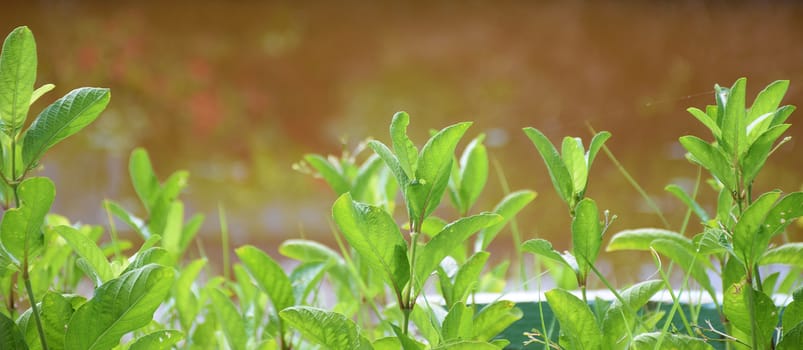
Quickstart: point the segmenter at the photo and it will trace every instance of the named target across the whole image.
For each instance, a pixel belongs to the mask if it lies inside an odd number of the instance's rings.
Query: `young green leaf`
[[[580,299],[567,291],[559,289],[554,289],[545,293],[548,302],[560,324],[563,333],[567,336],[568,342],[565,346],[572,349],[582,349],[589,350],[602,348],[603,337],[589,306]]]
[[[191,328],[194,321],[199,313],[201,308],[196,295],[193,291],[193,284],[202,269],[207,263],[207,259],[197,259],[188,264],[182,269],[173,288],[173,294],[175,301],[175,306],[182,329],[188,332]]]
[[[18,266],[22,266],[35,256],[39,254],[44,245],[44,237],[41,229],[46,215],[50,209],[55,196],[55,187],[50,179],[42,177],[35,177],[24,180],[17,188],[17,194],[21,205],[17,208],[13,208],[6,211],[0,224],[0,242],[14,264]]]
[[[482,143],[485,135],[480,135],[471,141],[464,151],[459,161],[460,167],[460,183],[458,192],[458,196],[462,205],[461,212],[466,214],[478,199],[487,182],[488,174],[488,166],[489,162],[486,148]]]
[[[489,213],[482,213],[475,215],[460,219],[446,226],[425,245],[421,248],[415,258],[415,274],[416,278],[415,285],[416,288],[421,288],[428,277],[435,269],[442,260],[458,246],[462,245],[465,240],[471,235],[480,230],[496,223],[502,220],[501,216]]]
[[[216,315],[217,320],[231,350],[245,350],[248,337],[246,333],[245,322],[230,298],[219,289],[212,289],[210,296],[212,301],[213,309]]]
[[[110,200],[104,200],[104,207],[114,216],[121,220],[137,233],[141,236],[140,237],[147,240],[152,236],[148,228],[146,222],[140,218],[127,211],[119,204]]]
[[[16,137],[16,132],[23,126],[28,112],[36,78],[37,61],[36,44],[32,33],[28,27],[22,26],[14,29],[7,37],[3,45],[2,54],[0,54],[0,123],[3,131],[10,137]]]
[[[136,148],[131,154],[129,161],[129,173],[132,184],[136,193],[146,209],[149,210],[154,206],[156,198],[158,197],[161,186],[153,169],[151,161],[146,150],[142,148]]]
[[[299,239],[288,239],[281,243],[279,247],[279,252],[286,257],[303,262],[316,262],[335,261],[342,264],[343,259],[334,251],[330,248],[322,244],[315,241]]]
[[[747,150],[746,123],[745,97],[746,79],[741,77],[734,84],[728,92],[723,118],[721,123],[722,137],[722,147],[731,159],[738,159]]]
[[[776,141],[790,126],[790,124],[781,124],[772,127],[761,134],[756,139],[751,145],[744,156],[740,161],[743,171],[744,183],[752,183],[758,173],[764,165]]]
[[[776,350],[795,350],[799,349],[800,344],[803,344],[803,322],[801,322],[784,334],[784,335],[777,347]]]
[[[784,335],[788,334],[792,330],[798,325],[803,324],[803,300],[795,299],[784,308],[782,318],[781,328]]]
[[[27,350],[28,347],[22,334],[19,328],[15,322],[3,313],[0,313],[0,349],[10,349]]]
[[[176,330],[159,330],[136,339],[129,348],[129,350],[168,350],[173,349],[176,344],[183,339],[183,334]]]
[[[563,140],[561,151],[563,163],[564,163],[569,173],[572,180],[573,196],[577,197],[584,192],[588,177],[588,166],[586,162],[582,140],[579,138],[565,137]]]
[[[663,288],[663,281],[657,280],[651,280],[638,283],[626,289],[620,293],[624,303],[615,299],[605,313],[602,324],[602,330],[605,349],[627,349],[629,344],[628,336],[634,333],[638,325],[636,321],[637,316],[636,311],[645,305],[653,295]]]
[[[481,251],[476,253],[469,258],[464,264],[460,266],[454,278],[454,282],[451,293],[447,296],[444,292],[444,297],[449,307],[456,302],[465,302],[470,292],[476,288],[482,271],[490,255],[488,252]]]
[[[720,140],[721,138],[721,131],[715,120],[711,116],[700,110],[696,108],[692,107],[686,110],[695,117],[699,121],[710,130],[715,139]]]
[[[493,212],[503,217],[503,221],[481,230],[478,234],[475,246],[475,251],[481,251],[486,249],[491,242],[498,234],[506,224],[512,220],[524,207],[536,198],[537,193],[529,190],[520,190],[506,195],[494,209]]]
[[[484,341],[488,341],[497,336],[515,322],[523,317],[523,312],[513,302],[505,300],[498,300],[481,309],[474,318],[473,328],[474,328],[473,340]]]
[[[65,350],[101,350],[110,349],[119,344],[121,337],[128,332],[138,329],[148,324],[153,318],[153,314],[168,294],[173,283],[174,273],[172,268],[151,264],[124,274],[118,278],[109,281],[97,289],[93,298],[78,308],[71,318],[66,331]]]
[[[402,166],[399,159],[396,156],[386,145],[379,141],[375,140],[371,140],[367,145],[382,159],[393,174],[400,188],[401,188],[404,192],[409,184],[409,177]]]
[[[522,129],[538,150],[547,167],[553,184],[557,192],[565,202],[571,206],[573,205],[573,194],[575,191],[573,187],[573,180],[563,160],[557,150],[544,134],[535,128],[530,127]]]
[[[23,137],[22,159],[24,166],[23,171],[31,168],[41,157],[45,151],[64,139],[78,132],[96,119],[109,103],[110,97],[110,89],[100,88],[80,88],[72,91],[43,110],[26,131]],[[27,105],[28,99],[24,101]]]
[[[29,104],[32,105],[42,96],[48,92],[52,91],[55,87],[55,85],[53,84],[45,84],[34,90]]]
[[[568,254],[561,254],[555,250],[549,241],[542,239],[532,239],[523,243],[522,248],[525,251],[548,258],[555,261],[562,263],[576,272],[579,272],[579,268],[576,261],[572,255]]]
[[[602,131],[596,134],[595,134],[590,143],[589,148],[585,156],[588,169],[590,169],[597,154],[604,144],[612,135],[606,131]]]
[[[304,156],[304,160],[312,166],[318,173],[337,194],[337,195],[341,195],[351,189],[351,185],[349,182],[337,168],[336,166],[323,157],[315,154],[309,154]]]
[[[350,194],[346,193],[338,198],[333,207],[333,219],[350,244],[372,269],[376,269],[383,274],[383,278],[392,285],[395,292],[399,293],[410,278],[410,268],[407,256],[407,244],[392,217],[381,208],[353,201]]]
[[[463,340],[445,344],[432,348],[432,350],[497,350],[501,348],[493,344],[487,342],[477,341]]]
[[[399,160],[400,165],[408,177],[413,177],[416,173],[416,169],[418,154],[417,148],[407,135],[407,128],[410,122],[409,115],[405,112],[397,112],[393,117],[390,126],[390,131],[393,149]]]
[[[247,245],[236,249],[235,253],[260,287],[269,297],[276,311],[278,311],[295,304],[292,287],[292,283],[279,264],[266,253],[251,245]]]
[[[404,190],[410,216],[413,223],[416,227],[438,207],[448,183],[450,173],[455,150],[457,144],[471,125],[470,121],[447,126],[430,138],[422,149],[416,163],[414,179]]]
[[[370,343],[363,344],[364,340],[361,336],[356,324],[341,314],[330,312],[316,308],[304,306],[295,306],[282,310],[279,314],[281,318],[291,327],[299,331],[305,339],[329,349],[336,350],[350,350],[370,348]]]
[[[674,350],[678,349],[691,350],[713,350],[714,348],[704,340],[680,334],[665,333],[659,332],[653,332],[649,333],[643,333],[634,337],[632,350]],[[656,348],[660,342],[660,348]]]
[[[68,226],[61,225],[53,228],[53,231],[60,235],[75,252],[82,258],[86,260],[91,268],[95,286],[99,286],[102,284],[115,277],[110,264],[101,250],[95,242],[88,237],[82,234],[75,228]]]
[[[38,309],[42,326],[49,349],[57,350],[64,349],[64,344],[66,327],[74,311],[73,307],[70,301],[62,295],[51,291],[47,291],[42,298],[41,302]],[[29,309],[21,315],[18,321],[19,330],[23,335],[29,348],[34,349],[43,349],[39,335],[33,318],[32,309]],[[6,348],[0,345],[0,349],[6,349]]]
[[[752,124],[758,119],[765,115],[774,113],[778,108],[789,86],[789,80],[778,80],[768,85],[758,94],[749,110],[747,114],[746,121],[748,124]],[[764,130],[768,127],[764,124],[763,127],[759,127],[760,130]]]
[[[700,285],[703,289],[707,291],[712,298],[716,299],[716,292],[711,283],[707,273],[707,268],[712,269],[711,263],[705,257],[695,253],[696,249],[691,249],[687,246],[675,240],[663,239],[657,239],[651,242],[651,246],[654,250],[663,255],[668,257],[673,261],[679,264],[681,268],[692,276]]]
[[[589,198],[583,198],[577,205],[575,211],[575,215],[572,221],[572,234],[573,254],[577,260],[581,276],[586,276],[590,268],[589,265],[593,265],[599,253],[600,247],[602,243],[602,229],[598,210],[594,201]]]

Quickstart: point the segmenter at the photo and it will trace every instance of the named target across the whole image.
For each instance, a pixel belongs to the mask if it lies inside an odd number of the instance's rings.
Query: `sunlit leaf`
[[[574,191],[572,178],[565,164],[557,150],[544,134],[534,128],[529,127],[522,129],[538,150],[548,169],[553,185],[558,193],[564,201],[571,205],[573,204],[573,195]]]
[[[686,335],[678,334],[655,332],[649,333],[641,333],[634,337],[632,350],[675,350],[679,349],[688,350],[713,350],[714,348],[703,339],[695,338]],[[657,347],[660,341],[661,346]]]
[[[767,247],[766,245],[760,246],[755,244],[759,234],[760,227],[765,223],[765,218],[774,205],[776,201],[780,196],[780,191],[772,191],[764,194],[758,198],[744,211],[733,229],[733,247],[735,252],[750,267],[755,263]]]
[[[159,330],[140,337],[133,342],[129,348],[129,350],[172,350],[174,345],[183,339],[183,334],[176,330]]]
[[[708,222],[710,218],[703,208],[692,198],[679,186],[674,184],[672,184],[665,187],[665,190],[673,195],[680,200],[690,209],[697,215],[702,222]]]
[[[778,247],[767,250],[760,259],[759,264],[763,265],[774,264],[783,264],[797,267],[798,268],[803,268],[803,243],[799,242],[794,242],[790,243],[786,243]]]
[[[605,250],[608,251],[633,250],[648,251],[652,242],[657,239],[664,239],[676,241],[682,246],[688,249],[694,249],[690,239],[676,232],[663,229],[653,228],[640,228],[638,229],[624,230],[614,234]]]
[[[93,272],[95,286],[98,286],[115,277],[110,266],[109,262],[101,250],[95,242],[72,227],[61,225],[53,228],[53,231],[59,234],[79,256],[87,261]]]
[[[318,242],[309,240],[297,239],[289,239],[282,242],[279,247],[279,252],[286,257],[303,262],[332,261],[342,262],[342,258],[332,249]]]
[[[569,173],[572,180],[573,195],[581,194],[584,192],[587,181],[588,173],[588,167],[586,163],[585,154],[581,138],[564,137],[561,150],[563,163],[564,163]]]
[[[473,340],[488,341],[500,334],[512,324],[523,317],[523,312],[513,302],[505,300],[498,300],[483,308],[475,315],[473,325],[474,331]]]
[[[598,210],[595,202],[589,198],[584,198],[577,204],[571,226],[572,232],[573,254],[577,260],[581,275],[586,276],[590,268],[589,266],[594,264],[599,253],[602,242],[602,229]]]
[[[150,210],[159,194],[160,186],[158,179],[153,169],[151,161],[146,150],[142,148],[136,148],[131,154],[129,161],[129,174],[131,181],[136,193],[146,209]]]
[[[416,172],[416,167],[418,155],[418,151],[416,147],[407,135],[407,128],[410,122],[409,115],[405,112],[397,112],[393,117],[390,126],[390,131],[393,149],[397,157],[402,168],[408,177],[413,177]]]
[[[704,112],[696,108],[692,107],[686,110],[695,117],[699,121],[711,131],[713,136],[717,139],[721,139],[721,131],[715,120],[710,116]]]
[[[465,302],[470,292],[476,288],[482,271],[490,255],[488,252],[478,252],[473,255],[463,264],[459,268],[454,278],[454,283],[451,294],[447,299],[447,305],[451,306],[454,302]],[[444,297],[446,297],[446,293],[444,293]]]
[[[759,135],[755,141],[751,145],[747,152],[741,160],[741,166],[743,170],[744,183],[751,183],[763,167],[776,141],[790,126],[790,124],[781,124],[772,127]]]
[[[263,291],[269,296],[274,308],[278,311],[295,304],[292,287],[292,283],[280,265],[267,254],[254,246],[247,245],[236,249],[235,252],[246,268]]]
[[[37,62],[36,43],[32,33],[28,27],[22,26],[14,29],[5,39],[0,57],[0,121],[3,131],[11,137],[16,137],[16,133],[24,124],[29,108],[34,89],[34,85],[36,78]]]
[[[3,313],[0,313],[0,348],[5,349],[27,350],[28,347],[23,336],[15,322]]]
[[[683,136],[678,139],[682,145],[694,158],[702,166],[711,172],[713,176],[723,183],[725,187],[732,190],[736,188],[736,182],[735,173],[732,165],[719,150],[701,139],[694,136]]]
[[[198,259],[193,261],[180,270],[179,275],[173,289],[173,294],[175,301],[175,307],[177,311],[181,325],[184,330],[189,330],[201,309],[196,295],[193,291],[193,283],[207,263],[207,259]]]
[[[351,350],[360,349],[371,344],[362,344],[362,341],[359,330],[354,322],[350,320],[341,314],[331,312],[316,308],[304,306],[295,306],[282,310],[279,314],[282,319],[291,327],[297,330],[306,339],[316,344],[323,346],[328,349],[337,350]]]
[[[44,245],[44,238],[41,228],[55,196],[55,188],[53,182],[47,178],[42,177],[28,178],[18,185],[17,195],[21,205],[17,208],[8,209],[3,216],[0,226],[0,243],[15,265],[21,266],[40,253]]]
[[[460,166],[460,177],[459,196],[464,207],[460,209],[466,213],[472,207],[479,197],[486,184],[488,176],[488,157],[486,147],[482,144],[483,136],[482,134],[469,143],[461,157],[459,162]]]
[[[212,289],[210,294],[214,311],[219,325],[231,350],[246,350],[247,336],[243,318],[230,298],[219,289]]]
[[[349,182],[337,168],[325,158],[319,155],[313,154],[304,155],[304,160],[312,166],[334,191],[338,196],[348,191],[352,188]]]
[[[56,86],[53,84],[45,84],[34,90],[32,96],[31,95],[30,105],[32,105],[42,96],[48,92],[53,90]]]
[[[473,326],[473,319],[474,315],[473,308],[468,306],[461,302],[456,302],[450,309],[443,322],[442,331],[443,338],[446,342],[461,339],[470,339],[474,331]]]
[[[124,274],[118,278],[111,280],[95,290],[95,296],[76,310],[69,322],[66,334],[65,349],[70,350],[96,350],[109,349],[118,345],[122,336],[129,332],[140,328],[150,323],[157,308],[165,299],[174,281],[174,273],[172,268],[151,264]]]
[[[567,291],[560,289],[554,289],[545,293],[548,302],[553,311],[555,316],[559,322],[563,334],[567,336],[569,348],[576,349],[601,349],[603,339],[601,331],[588,305],[580,299]]]
[[[568,255],[557,252],[549,241],[542,239],[532,239],[523,243],[522,248],[525,251],[548,258],[563,264],[575,271],[579,271],[578,269],[577,262],[573,259],[566,259]]]
[[[493,212],[503,217],[502,221],[480,231],[477,236],[477,240],[475,246],[475,251],[485,250],[491,242],[505,226],[509,222],[528,204],[536,198],[536,192],[528,190],[520,190],[509,194],[504,197],[494,209]]]
[[[746,120],[747,124],[752,124],[765,115],[772,114],[777,110],[789,86],[789,80],[778,80],[766,86],[756,97],[752,105],[747,113]],[[769,126],[770,119],[766,122],[762,122],[760,126],[756,126],[755,129],[762,132]]]
[[[729,90],[725,107],[725,111],[720,125],[722,132],[721,145],[727,154],[733,159],[737,159],[747,150],[748,142],[746,135],[745,96],[746,82],[746,78],[739,78]]]
[[[729,287],[723,295],[723,312],[733,326],[749,335],[751,333],[754,321],[757,328],[757,343],[761,345],[765,344],[769,345],[773,331],[778,322],[778,311],[772,299],[765,294],[754,289],[744,280]],[[750,313],[754,313],[754,320]]]

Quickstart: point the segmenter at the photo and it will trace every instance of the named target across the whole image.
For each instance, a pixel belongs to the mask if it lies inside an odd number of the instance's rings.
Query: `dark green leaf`
[[[109,89],[101,88],[80,88],[72,91],[43,110],[27,130],[23,137],[22,161],[25,169],[29,169],[39,160],[46,150],[62,140],[76,133],[95,120],[109,103],[110,95]],[[28,99],[24,102],[27,106]]]
[[[568,338],[570,348],[587,350],[596,349],[601,349],[603,340],[601,331],[597,324],[594,316],[586,303],[567,291],[559,289],[554,289],[545,293],[548,302],[560,324],[561,330]]]
[[[783,338],[777,347],[777,350],[799,350],[800,344],[803,344],[803,322],[797,324],[794,328],[785,333]]]
[[[528,190],[520,190],[509,194],[504,197],[494,209],[493,212],[503,217],[502,221],[480,231],[477,236],[477,240],[475,246],[475,251],[485,250],[491,242],[498,234],[506,224],[512,220],[524,207],[536,198],[536,192]]]
[[[711,172],[711,174],[724,184],[729,190],[736,190],[736,183],[735,172],[732,164],[718,149],[704,141],[694,136],[684,136],[678,139],[683,146],[694,158],[699,164]]]
[[[572,196],[574,192],[572,179],[570,174],[560,155],[557,150],[549,140],[539,130],[529,127],[523,129],[526,134],[538,150],[547,167],[553,184],[557,192],[566,203],[572,205]]]
[[[3,131],[10,137],[16,137],[16,132],[23,126],[28,112],[36,78],[37,62],[36,43],[33,35],[28,27],[22,26],[14,29],[7,37],[3,45],[2,54],[0,54],[0,121]]]
[[[110,349],[118,345],[122,336],[127,333],[145,326],[152,321],[154,312],[167,296],[173,283],[174,277],[173,269],[152,264],[129,272],[104,284],[95,291],[95,296],[90,300],[77,309],[70,321],[66,332],[65,349],[70,350],[99,350]]]
[[[44,245],[44,238],[41,227],[55,197],[55,187],[50,179],[42,177],[25,179],[17,188],[17,194],[21,205],[17,208],[13,208],[6,211],[0,224],[0,242],[14,264],[20,266],[40,253]]]
[[[0,348],[3,349],[28,350],[28,347],[22,334],[19,328],[15,322],[3,313],[0,313]]]
[[[236,249],[235,252],[246,268],[263,291],[269,296],[274,307],[277,312],[287,307],[294,305],[295,301],[293,295],[292,283],[279,264],[264,252],[255,247],[250,245],[246,245]]]

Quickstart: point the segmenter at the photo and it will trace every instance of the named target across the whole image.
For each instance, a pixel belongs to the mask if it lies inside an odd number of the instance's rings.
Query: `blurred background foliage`
[[[127,176],[127,159],[134,146],[147,148],[161,177],[181,168],[191,171],[188,212],[204,212],[208,217],[201,238],[209,246],[218,240],[217,205],[225,205],[234,246],[250,242],[274,252],[278,240],[302,236],[329,241],[331,205],[335,197],[322,182],[290,170],[305,153],[338,154],[370,136],[388,142],[387,127],[394,111],[408,110],[414,139],[423,143],[429,130],[460,121],[474,120],[469,136],[485,132],[491,157],[499,163],[513,189],[532,188],[540,195],[518,218],[524,239],[543,237],[554,241],[557,249],[568,249],[569,217],[551,187],[545,167],[520,128],[536,126],[554,141],[565,135],[590,137],[587,125],[614,133],[607,145],[660,206],[677,230],[684,213],[682,204],[662,189],[669,182],[691,187],[698,171],[685,160],[677,138],[685,134],[705,135],[703,128],[684,109],[713,103],[713,83],[730,86],[738,77],[747,76],[750,102],[761,87],[779,78],[793,81],[784,103],[803,106],[803,4],[792,1],[767,2],[637,1],[606,3],[575,1],[294,2],[290,1],[83,1],[53,0],[6,3],[0,17],[3,33],[19,25],[29,25],[38,40],[39,64],[38,84],[53,82],[58,88],[31,108],[38,111],[74,86],[100,86],[112,88],[112,103],[96,123],[45,158],[43,173],[54,178],[58,191],[54,211],[87,223],[107,223],[101,202],[105,197],[135,206],[135,197]],[[591,174],[588,194],[619,217],[612,230],[662,224],[603,154]],[[778,187],[787,191],[800,190],[803,129],[798,112],[790,118],[793,140],[775,153],[756,185],[756,192]],[[632,282],[644,273],[626,256],[603,253],[601,266]],[[493,174],[477,208],[489,210],[502,196],[499,178]],[[510,239],[501,238],[491,247],[497,259],[512,256]],[[713,193],[703,186],[701,202],[710,204]],[[799,227],[791,239],[802,240]]]

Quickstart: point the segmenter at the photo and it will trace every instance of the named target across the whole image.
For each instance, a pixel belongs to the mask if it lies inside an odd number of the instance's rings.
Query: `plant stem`
[[[224,280],[229,282],[230,278],[230,268],[229,245],[229,235],[227,222],[226,218],[225,209],[222,204],[218,204],[218,211],[221,233],[222,259]]]
[[[35,298],[33,293],[33,289],[31,284],[30,279],[28,268],[27,255],[23,264],[22,275],[34,317],[37,329],[40,339],[43,350],[48,350],[48,348],[44,331],[41,321],[38,309]]]

